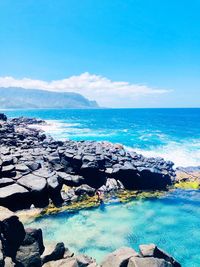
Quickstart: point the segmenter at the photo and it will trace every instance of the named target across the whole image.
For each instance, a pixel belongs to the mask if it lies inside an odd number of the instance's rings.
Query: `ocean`
[[[199,249],[200,239],[200,190],[176,190],[159,199],[133,200],[127,203],[112,202],[101,207],[78,211],[71,213],[65,212],[55,215],[45,216],[33,222],[27,226],[42,228],[46,243],[51,243],[64,241],[67,247],[76,253],[84,253],[95,258],[100,262],[106,254],[122,246],[130,246],[137,249],[139,244],[154,243],[175,257],[185,267],[200,267],[200,261]],[[91,109],[85,110],[69,109],[67,110],[8,110],[4,111],[9,117],[24,116],[41,118],[47,120],[48,124],[42,127],[47,133],[52,135],[57,139],[92,140],[103,140],[123,144],[129,150],[134,150],[146,156],[163,157],[174,162],[176,166],[200,166],[200,109]]]
[[[9,117],[24,116],[41,118],[49,121],[49,126],[44,127],[44,130],[58,139],[91,140],[104,140],[125,145],[127,149],[134,150],[146,156],[162,157],[175,163],[175,166],[196,166],[200,165],[200,109],[67,109],[63,110],[47,109],[45,110],[9,110],[4,111]]]

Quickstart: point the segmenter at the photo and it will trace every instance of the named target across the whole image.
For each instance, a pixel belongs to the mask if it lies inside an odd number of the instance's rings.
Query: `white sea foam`
[[[200,166],[200,139],[193,139],[185,141],[179,142],[171,141],[169,137],[159,131],[152,133],[143,133],[139,139],[145,142],[150,140],[151,138],[156,137],[161,141],[165,142],[165,145],[161,145],[157,147],[153,146],[148,149],[144,149],[135,147],[126,147],[126,149],[130,151],[134,151],[143,155],[147,157],[162,157],[166,160],[170,160],[174,162],[176,167],[181,166],[185,167],[190,166]],[[75,137],[86,139],[89,137],[93,139],[105,138],[111,141],[113,135],[119,134],[119,131],[94,130],[89,128],[84,127],[79,123],[75,123],[58,120],[46,120],[47,124],[43,125],[33,125],[30,127],[36,127],[41,129],[55,138],[61,140],[72,139]],[[126,130],[121,132],[126,132],[127,128]]]
[[[176,167],[181,166],[185,167],[190,166],[200,166],[200,140],[191,140],[191,141],[179,143],[175,142],[170,142],[166,145],[155,148],[155,147],[151,149],[145,150],[147,149],[142,149],[127,147],[128,150],[134,151],[143,155],[147,157],[162,157],[166,160],[170,160],[174,162]]]
[[[68,128],[71,130],[74,129],[71,127],[75,127],[81,125],[78,123],[66,123],[62,121],[54,120],[46,120],[46,124],[40,124],[42,125],[35,124],[37,125],[32,125],[29,127],[38,128],[44,131],[48,134],[53,136],[53,137],[57,139],[62,140],[69,138],[69,137],[67,134],[67,130],[64,130]]]

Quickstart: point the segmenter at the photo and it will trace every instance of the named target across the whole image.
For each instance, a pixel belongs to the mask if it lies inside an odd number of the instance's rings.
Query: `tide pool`
[[[187,191],[177,190],[160,199],[134,200],[124,204],[116,202],[112,203],[96,208],[74,212],[73,213],[65,212],[55,215],[49,215],[35,221],[27,226],[42,228],[46,244],[63,241],[69,249],[77,253],[84,253],[95,258],[100,262],[106,254],[122,246],[130,246],[137,250],[139,244],[150,243],[154,243],[172,255],[181,263],[183,267],[196,267],[200,266],[200,256],[199,252],[200,236],[200,191]]]

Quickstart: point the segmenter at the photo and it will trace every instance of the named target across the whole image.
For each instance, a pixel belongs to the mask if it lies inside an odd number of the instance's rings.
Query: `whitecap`
[[[134,151],[147,157],[162,157],[166,160],[170,160],[174,162],[176,167],[180,166],[184,167],[191,166],[200,166],[200,142],[197,140],[193,139],[193,140],[178,143],[178,142],[171,141],[170,140],[168,144],[157,147],[152,147],[149,149],[145,149],[130,147],[126,147],[126,149],[130,151]]]

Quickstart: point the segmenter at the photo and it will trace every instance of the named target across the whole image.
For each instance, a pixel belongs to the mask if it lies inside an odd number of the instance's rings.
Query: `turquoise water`
[[[72,214],[66,213],[47,217],[35,222],[30,226],[42,227],[46,242],[63,241],[73,251],[87,254],[101,260],[105,254],[121,246],[131,246],[136,249],[140,243],[155,243],[176,257],[184,267],[196,267],[200,266],[199,246],[200,242],[200,191],[182,191],[178,190],[164,198],[155,200],[132,201],[127,204],[113,203],[104,207],[76,212]],[[104,140],[124,144],[129,150],[133,149],[147,156],[161,156],[175,162],[176,166],[200,166],[200,109],[108,109],[100,110],[11,110],[5,113],[10,116],[25,116],[38,117],[47,120],[49,125],[42,128],[58,139],[70,138],[76,140]]]
[[[30,116],[39,117],[49,121],[52,124],[44,129],[56,138],[61,139],[68,138],[78,140],[105,140],[124,144],[129,149],[133,149],[147,156],[162,156],[166,159],[174,161],[177,166],[200,166],[200,109],[107,109],[87,110],[69,109],[67,110],[11,110],[5,112],[10,116]]]
[[[64,212],[58,215],[51,216],[47,216],[31,224],[30,227],[40,227],[43,229],[46,242],[64,241],[69,248],[77,253],[85,253],[95,258],[99,261],[108,253],[122,246],[131,246],[137,250],[139,244],[146,243],[155,243],[170,253],[180,261],[184,267],[196,267],[200,266],[200,256],[199,252],[200,236],[200,191],[181,191],[177,190],[176,193],[170,194],[162,199],[144,200],[137,200],[124,204],[114,203],[97,208],[71,213]]]

